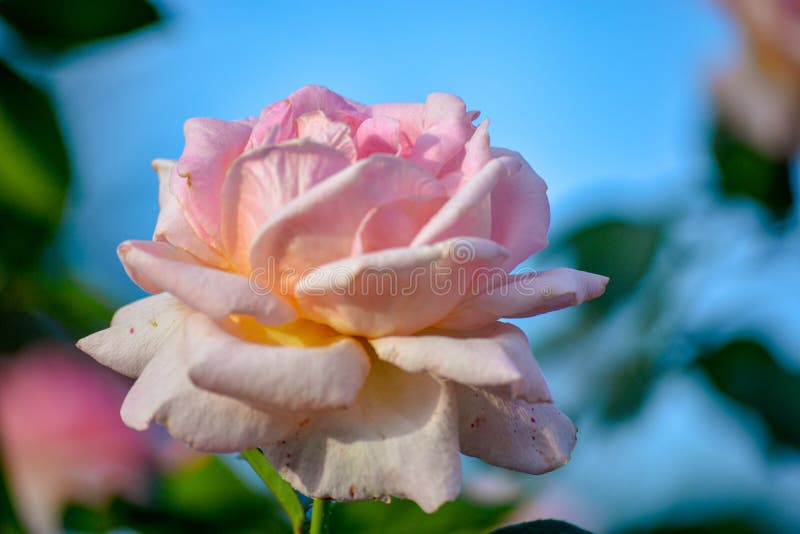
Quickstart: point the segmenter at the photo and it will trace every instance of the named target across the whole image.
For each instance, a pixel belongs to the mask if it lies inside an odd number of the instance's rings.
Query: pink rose
[[[458,494],[461,452],[503,467],[538,474],[566,464],[575,442],[575,426],[556,408],[523,331],[497,319],[529,316],[577,304],[602,294],[607,278],[568,269],[511,275],[508,270],[545,246],[550,213],[545,185],[518,153],[490,147],[486,121],[473,127],[478,112],[467,112],[460,98],[437,92],[423,103],[359,105],[321,87],[309,86],[264,109],[257,120],[190,119],[185,125],[186,147],[179,161],[155,160],[160,180],[160,212],[153,241],[128,241],[119,246],[119,255],[131,279],[153,295],[120,309],[109,328],[79,341],[79,346],[101,362],[137,380],[123,404],[122,417],[128,425],[143,430],[154,419],[197,449],[216,452],[237,451],[260,446],[285,479],[304,494],[350,500],[393,495],[412,499],[429,512]]]
[[[147,435],[134,432],[123,425],[117,413],[127,387],[124,381],[87,361],[75,357],[74,349],[53,343],[30,346],[12,359],[0,362],[0,442],[13,496],[22,520],[32,532],[47,533],[59,530],[62,506],[70,501],[96,505],[113,496],[119,495],[134,499],[146,496],[152,448]]]
[[[792,0],[723,0],[743,31],[746,47],[739,65],[717,77],[714,86],[715,99],[721,118],[741,136],[766,153],[781,156],[793,155],[800,144],[800,2]]]

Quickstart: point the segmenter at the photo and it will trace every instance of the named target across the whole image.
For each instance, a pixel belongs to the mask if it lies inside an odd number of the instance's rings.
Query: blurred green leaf
[[[618,220],[610,220],[591,225],[576,232],[567,239],[567,243],[575,250],[578,269],[608,276],[611,280],[603,296],[589,303],[589,308],[602,313],[609,309],[620,299],[631,294],[637,286],[640,280],[651,265],[661,238],[661,232],[659,226],[642,224]]]
[[[3,460],[2,449],[0,449],[0,534],[21,534],[22,530],[14,509],[11,495],[6,481],[4,464]],[[2,444],[2,439],[0,439],[0,444]]]
[[[197,460],[177,471],[163,477],[157,481],[153,498],[149,504],[141,505],[119,500],[113,501],[109,507],[95,509],[76,505],[69,506],[63,515],[65,528],[85,532],[104,532],[120,528],[132,528],[142,532],[157,534],[171,534],[175,532],[212,533],[256,533],[260,532],[289,533],[291,529],[282,518],[274,502],[252,490],[216,457],[208,456]]]
[[[389,504],[377,501],[363,501],[348,503],[334,503],[328,522],[329,531],[333,533],[357,532],[361,533],[404,534],[411,532],[461,534],[486,532],[498,523],[514,508],[514,504],[494,505],[480,504],[461,499],[444,504],[439,510],[432,514],[426,514],[412,501],[396,499]]]
[[[641,355],[628,360],[614,370],[613,374],[604,386],[607,396],[602,407],[602,416],[609,420],[620,421],[631,417],[637,414],[649,395],[653,384],[657,377],[657,373],[653,369],[651,359],[645,355]]]
[[[0,283],[14,272],[38,265],[43,248],[52,237],[60,221],[69,179],[68,161],[58,123],[47,96],[15,73],[0,61],[0,217],[3,221],[4,228],[0,235]]]
[[[589,534],[589,532],[569,523],[563,521],[551,519],[546,519],[512,525],[494,530],[491,534]]]
[[[0,14],[20,35],[30,46],[52,52],[59,52],[90,41],[114,36],[130,32],[158,20],[158,13],[149,2],[142,0],[116,0],[112,2],[101,0],[32,0],[3,0],[0,4]]]
[[[724,194],[748,197],[763,205],[777,218],[784,218],[791,208],[794,201],[791,185],[790,163],[788,159],[780,159],[764,154],[739,138],[727,128],[718,124],[713,133],[713,151],[719,170],[719,186]]]
[[[757,411],[763,418],[775,439],[779,442],[800,447],[800,373],[790,371],[781,367],[765,347],[751,340],[735,340],[699,358],[696,363],[709,377],[715,386],[723,393]]]

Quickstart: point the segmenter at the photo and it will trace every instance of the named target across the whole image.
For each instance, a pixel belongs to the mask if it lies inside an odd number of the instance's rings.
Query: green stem
[[[293,531],[297,534],[301,534],[305,516],[303,509],[297,495],[291,486],[284,480],[280,476],[276,470],[272,467],[259,449],[252,449],[241,452],[241,455],[249,464],[271,491],[288,516],[292,525]],[[316,514],[316,505],[313,513]],[[313,517],[312,519],[312,530],[313,528]]]
[[[309,534],[322,534],[323,532],[324,521],[325,517],[326,501],[322,499],[314,499]]]

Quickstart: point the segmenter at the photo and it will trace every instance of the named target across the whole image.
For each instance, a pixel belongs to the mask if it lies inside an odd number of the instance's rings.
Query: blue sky
[[[260,108],[307,83],[322,84],[362,103],[423,100],[430,91],[448,91],[462,96],[469,106],[491,119],[492,143],[520,150],[550,185],[556,225],[562,199],[592,183],[621,178],[638,181],[682,180],[705,169],[703,125],[706,119],[706,88],[712,69],[731,55],[736,43],[729,24],[710,1],[692,0],[564,2],[550,1],[482,2],[191,2],[187,0],[159,3],[166,20],[160,25],[135,36],[75,52],[47,75],[65,120],[77,178],[69,213],[67,237],[76,269],[116,297],[126,299],[138,293],[115,262],[114,245],[127,238],[149,238],[157,214],[155,177],[148,164],[155,157],[178,157],[182,148],[182,122],[193,115],[233,118],[257,114]]]

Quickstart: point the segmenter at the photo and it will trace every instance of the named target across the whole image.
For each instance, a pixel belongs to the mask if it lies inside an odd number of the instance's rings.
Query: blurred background
[[[568,466],[540,478],[520,475],[467,460],[463,497],[429,517],[409,502],[363,503],[333,508],[333,532],[481,532],[501,524],[556,517],[595,532],[799,532],[800,518],[800,233],[794,193],[798,186],[796,154],[800,141],[800,2],[789,0],[608,0],[593,2],[251,2],[3,0],[0,4],[0,448],[0,533],[69,531],[214,532],[280,531],[289,528],[273,503],[235,457],[215,458],[193,454],[157,430],[141,433],[126,430],[116,415],[127,385],[71,348],[75,339],[106,326],[115,308],[142,295],[117,262],[115,245],[128,238],[149,239],[158,213],[156,176],[148,162],[157,157],[178,158],[183,147],[182,124],[190,116],[247,117],[305,84],[320,84],[363,103],[423,100],[430,91],[453,92],[491,119],[492,144],[519,150],[549,185],[552,211],[551,246],[525,264],[536,269],[567,265],[612,277],[605,297],[574,309],[522,321],[558,404],[580,426],[578,445]]]

